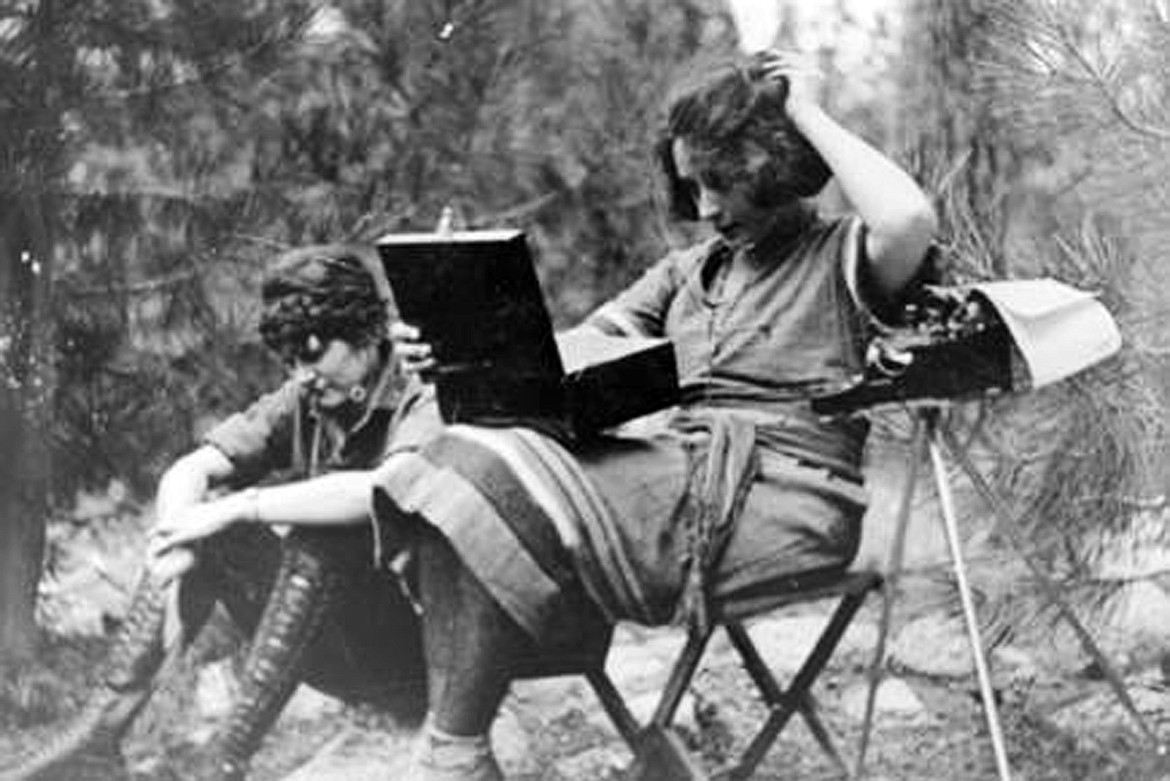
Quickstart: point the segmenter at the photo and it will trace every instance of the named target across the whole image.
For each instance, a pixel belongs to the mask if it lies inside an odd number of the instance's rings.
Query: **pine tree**
[[[241,7],[231,4],[125,2],[111,5],[65,0],[30,0],[8,5],[0,18],[0,235],[0,298],[5,316],[0,326],[0,429],[6,447],[0,477],[0,656],[19,659],[33,650],[35,594],[40,573],[52,476],[50,455],[56,391],[54,354],[53,279],[63,258],[70,218],[100,200],[103,206],[117,205],[129,194],[141,204],[152,200],[145,191],[101,193],[101,200],[71,192],[71,176],[85,146],[92,148],[115,139],[124,147],[166,134],[194,87],[213,89],[216,82],[236,72],[242,57],[270,58],[295,15],[291,5],[281,6],[277,17],[263,2]],[[107,282],[125,270],[114,254],[115,267],[102,269]],[[142,224],[137,222],[121,226],[128,232]]]
[[[1039,392],[1015,397],[988,406],[971,447],[1019,514],[1028,549],[1063,586],[1075,607],[1108,645],[1132,651],[1146,639],[1132,620],[1133,596],[1147,598],[1164,589],[1170,569],[1170,528],[1164,523],[1167,401],[1164,339],[1165,271],[1159,257],[1166,235],[1166,145],[1170,137],[1164,98],[1170,75],[1162,54],[1170,25],[1157,4],[982,0],[949,5],[942,15],[921,12],[949,63],[953,53],[966,52],[957,84],[941,80],[926,88],[926,102],[948,106],[942,134],[929,122],[920,143],[947,140],[931,153],[946,176],[936,178],[948,230],[944,242],[953,279],[1051,276],[1097,293],[1121,325],[1126,344],[1120,355],[1083,374]],[[996,565],[996,576],[980,578],[998,638],[1043,626],[1043,636],[1064,644],[1070,636],[1047,631],[1054,614],[1020,569],[1018,557],[1009,545]],[[1021,578],[1001,577],[1013,562]]]

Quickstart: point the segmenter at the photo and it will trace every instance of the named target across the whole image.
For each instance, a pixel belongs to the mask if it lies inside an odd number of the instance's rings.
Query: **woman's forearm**
[[[937,228],[935,213],[928,197],[909,174],[881,152],[838,123],[817,105],[809,103],[790,113],[794,124],[825,159],[846,197],[867,227],[867,251],[874,280],[887,292],[895,292],[911,278],[920,264]]]
[[[363,523],[368,519],[370,495],[370,473],[363,471],[349,471],[328,474],[302,481],[244,491],[227,499],[238,503],[237,516],[241,521],[312,526],[347,525]]]
[[[213,501],[196,504],[179,513],[161,519],[151,532],[149,547],[154,566],[161,568],[172,553],[219,533],[232,525],[242,523],[257,523],[308,526],[338,526],[362,523],[368,516],[370,473],[356,471],[335,473],[294,483],[262,488],[250,488]]]
[[[165,471],[159,481],[156,493],[156,514],[162,519],[205,500],[210,489],[230,476],[233,471],[233,464],[221,451],[209,446],[203,446],[180,457]]]

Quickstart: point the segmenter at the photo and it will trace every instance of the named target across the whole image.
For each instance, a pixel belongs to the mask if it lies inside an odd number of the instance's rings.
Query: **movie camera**
[[[867,347],[863,374],[853,383],[838,391],[812,400],[813,411],[826,415],[848,414],[884,403],[968,398],[1011,390],[1018,383],[1013,383],[1013,338],[1003,319],[986,296],[975,289],[924,285],[905,303],[895,325],[878,326],[878,331]]]
[[[906,481],[901,495],[886,576],[887,592],[862,730],[860,757],[864,758],[872,723],[876,687],[883,671],[890,614],[903,561],[906,536],[920,463],[929,463],[934,480],[937,503],[960,601],[999,781],[1011,781],[1011,770],[961,543],[957,511],[946,461],[950,459],[969,480],[996,518],[996,528],[1025,563],[1038,587],[1073,629],[1085,653],[1095,661],[1120,703],[1146,738],[1161,752],[1166,750],[1127,693],[1123,680],[1071,609],[1057,584],[1030,550],[1019,529],[1019,519],[985,479],[952,432],[942,410],[953,401],[1042,387],[1092,366],[1117,352],[1122,342],[1116,323],[1094,295],[1050,279],[1001,281],[961,287],[919,286],[908,299],[894,325],[879,326],[867,349],[862,375],[846,387],[811,400],[813,410],[823,415],[853,415],[884,404],[899,404],[911,412],[913,431]]]

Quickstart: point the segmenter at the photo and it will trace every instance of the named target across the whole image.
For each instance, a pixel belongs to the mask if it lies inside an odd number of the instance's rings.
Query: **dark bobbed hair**
[[[668,97],[664,124],[655,146],[655,156],[664,176],[669,209],[675,218],[694,221],[698,216],[695,191],[678,177],[672,146],[675,140],[684,140],[695,153],[712,186],[725,186],[739,177],[750,176],[752,202],[763,207],[778,206],[794,199],[815,196],[833,175],[826,162],[788,118],[785,108],[788,85],[765,74],[765,54],[753,54],[748,57],[695,67],[678,82]],[[766,153],[765,163],[752,167],[747,158],[753,147]]]
[[[273,260],[265,272],[261,290],[262,308],[259,330],[265,344],[282,355],[294,353],[305,345],[310,336],[316,336],[323,344],[337,338],[359,347],[386,339],[389,316],[389,295],[380,266],[371,249],[351,245],[327,244],[309,246],[285,252]]]

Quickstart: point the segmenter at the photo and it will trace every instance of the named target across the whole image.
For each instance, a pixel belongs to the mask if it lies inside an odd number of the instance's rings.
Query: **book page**
[[[643,337],[611,336],[586,327],[560,332],[555,336],[565,373],[572,373],[588,366],[614,361],[633,353],[665,343],[668,340]]]
[[[1012,280],[979,284],[971,287],[987,298],[1006,325],[1027,366],[1033,388],[1038,388],[1058,381],[1090,367],[1116,353],[1122,345],[1121,334],[1112,316],[1093,294],[1051,279]]]

